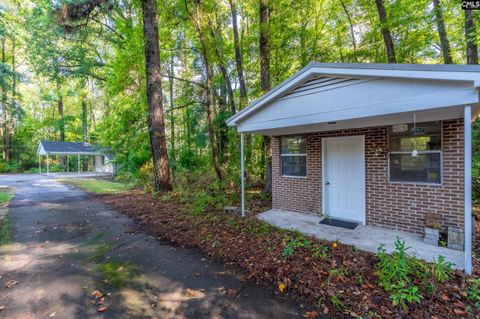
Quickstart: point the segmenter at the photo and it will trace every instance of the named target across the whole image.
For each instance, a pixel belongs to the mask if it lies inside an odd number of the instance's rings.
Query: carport
[[[42,174],[42,156],[46,156],[46,174],[50,174],[49,160],[50,156],[65,156],[67,160],[67,172],[69,172],[69,167],[68,162],[70,157],[72,156],[76,157],[78,170],[78,174],[82,173],[81,166],[81,156],[91,156],[95,158],[95,172],[104,173],[114,173],[114,165],[112,161],[112,156],[107,152],[105,148],[85,142],[63,142],[41,141],[38,146],[37,151],[39,162],[39,173]]]

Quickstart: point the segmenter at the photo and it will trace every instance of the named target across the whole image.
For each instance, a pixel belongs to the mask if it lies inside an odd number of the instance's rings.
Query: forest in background
[[[174,187],[196,187],[195,195],[209,204],[209,194],[224,190],[237,190],[239,182],[239,138],[234,130],[225,126],[226,119],[312,61],[323,62],[380,63],[478,64],[478,11],[463,10],[457,0],[196,0],[59,0],[4,0],[0,5],[0,90],[2,153],[0,172],[36,172],[38,165],[36,149],[40,140],[92,142],[109,147],[116,157],[119,179],[138,183],[152,190],[168,190]],[[249,186],[269,190],[269,139],[256,135],[246,137],[246,158],[247,182]],[[480,124],[474,123],[474,175],[477,182],[480,174]],[[65,169],[62,159],[53,159],[53,170]]]

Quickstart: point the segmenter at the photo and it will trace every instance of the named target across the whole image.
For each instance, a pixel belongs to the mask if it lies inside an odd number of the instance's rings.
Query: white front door
[[[355,221],[365,224],[365,147],[364,136],[348,136],[350,137],[322,138],[324,156],[323,167],[323,188],[324,210],[326,214],[333,218]]]

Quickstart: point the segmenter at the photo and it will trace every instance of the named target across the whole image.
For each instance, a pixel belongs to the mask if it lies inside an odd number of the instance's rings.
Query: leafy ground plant
[[[324,259],[325,259],[328,257],[329,247],[327,246],[321,245],[317,245],[311,249],[312,251],[312,255],[317,258]]]
[[[291,238],[287,236],[286,239],[287,244],[286,244],[284,248],[283,247],[282,255],[287,258],[293,255],[294,255],[296,249],[301,248],[309,247],[311,244],[311,242],[303,237],[304,236],[298,236],[294,238]]]
[[[0,246],[3,245],[8,244],[10,241],[10,228],[9,221],[8,217],[4,217],[3,219],[0,219]]]
[[[417,277],[416,266],[418,262],[415,257],[408,256],[407,251],[410,247],[406,247],[405,243],[406,242],[397,237],[395,243],[395,251],[391,254],[387,253],[383,244],[378,249],[377,256],[378,260],[377,265],[377,274],[380,281],[380,285],[389,293],[392,300],[393,305],[401,307],[405,309],[408,308],[408,304],[419,302],[422,297],[417,286],[413,284],[414,279]]]
[[[453,271],[453,268],[454,264],[450,262],[446,262],[444,256],[440,255],[439,255],[437,260],[432,264],[432,273],[438,281],[444,283],[451,275]]]
[[[469,300],[473,301],[476,307],[480,309],[480,278],[477,278],[473,279],[473,278],[468,280],[467,296]]]

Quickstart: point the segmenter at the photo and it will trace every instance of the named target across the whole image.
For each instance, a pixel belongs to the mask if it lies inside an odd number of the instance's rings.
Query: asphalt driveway
[[[84,192],[72,186],[62,184],[50,177],[35,175],[0,175],[0,186],[8,186],[14,190],[15,196],[7,208],[10,225],[10,243],[0,247],[0,306],[6,306],[0,313],[0,317],[9,318],[222,318],[290,318],[301,317],[308,310],[292,299],[277,295],[273,291],[244,280],[235,268],[215,262],[195,250],[178,248],[157,241],[144,234],[133,232],[133,222],[126,217],[89,198]]]

